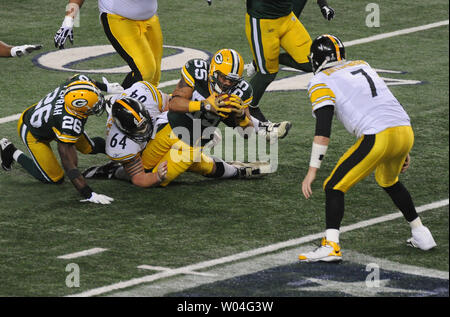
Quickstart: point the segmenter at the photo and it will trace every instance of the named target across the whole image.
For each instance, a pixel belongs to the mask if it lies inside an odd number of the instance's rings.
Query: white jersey
[[[125,136],[117,127],[114,123],[110,114],[107,121],[106,138],[106,154],[112,161],[126,162],[137,156],[145,147],[147,143],[137,143]],[[164,123],[164,119],[158,121],[158,117],[165,112],[163,97],[160,91],[148,82],[142,81],[137,82],[127,89],[120,95],[112,98],[110,103],[114,103],[115,100],[121,97],[128,96],[141,101],[151,116],[155,134],[156,124]],[[167,117],[163,115],[162,118]]]
[[[391,92],[385,83],[371,67],[367,62],[360,60],[355,61],[347,61],[330,68],[324,70],[315,75],[308,84],[308,92],[312,105],[313,117],[314,111],[327,105],[333,105],[336,116],[350,133],[359,137],[365,134],[375,134],[384,130],[390,127],[401,126],[410,126],[410,121],[409,117],[401,105]]]
[[[157,0],[98,0],[98,5],[100,13],[107,13],[114,14],[133,20],[147,20],[156,14],[158,6]]]

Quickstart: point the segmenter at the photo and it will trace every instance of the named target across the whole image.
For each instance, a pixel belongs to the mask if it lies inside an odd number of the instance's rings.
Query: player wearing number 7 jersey
[[[356,143],[345,152],[323,185],[326,198],[326,230],[322,245],[316,250],[299,256],[300,261],[336,261],[342,258],[339,243],[339,230],[344,211],[344,195],[354,185],[375,171],[375,180],[386,192],[411,226],[412,238],[407,241],[412,246],[425,250],[433,248],[436,244],[428,228],[422,225],[409,192],[399,180],[399,174],[409,167],[409,153],[414,143],[414,136],[409,116],[384,82],[370,66],[367,62],[360,60],[346,62],[344,45],[337,37],[330,35],[322,35],[315,39],[311,46],[310,59],[315,76],[310,81],[308,91],[312,106],[313,115],[316,119],[316,127],[308,173],[302,183],[303,194],[308,200],[312,193],[311,187],[329,144],[333,113],[342,122],[348,132],[358,137]]]
[[[84,201],[105,204],[109,204],[113,199],[104,195],[96,194],[87,184],[84,178],[77,168],[78,163],[77,156],[77,151],[87,154],[105,153],[105,140],[100,137],[90,139],[84,129],[89,115],[102,113],[104,109],[104,98],[97,86],[107,91],[107,85],[98,83],[83,75],[76,75],[55,89],[38,102],[25,110],[20,117],[18,124],[18,133],[30,153],[31,158],[18,149],[7,139],[0,140],[1,152],[1,165],[4,170],[10,170],[12,164],[15,160],[30,174],[42,182],[52,184],[59,184],[63,182],[65,173],[84,198]],[[56,139],[58,152],[61,159],[61,166],[51,148],[51,143]]]

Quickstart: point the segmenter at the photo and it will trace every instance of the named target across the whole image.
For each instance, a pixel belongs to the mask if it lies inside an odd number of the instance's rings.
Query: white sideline
[[[81,257],[95,254],[103,252],[107,250],[108,249],[100,248],[93,248],[91,249],[90,249],[74,253],[63,255],[56,257],[59,259],[72,259]]]
[[[350,41],[343,43],[346,47],[375,41],[387,38],[411,33],[425,30],[442,26],[449,24],[449,20],[444,20],[437,22],[433,23],[415,27],[408,28],[404,29],[368,37]],[[21,114],[17,114],[9,116],[0,119],[0,124],[18,120]],[[160,83],[159,88],[175,85],[180,80],[176,79],[177,80],[172,80]]]
[[[76,294],[70,295],[67,297],[87,297],[99,295],[113,291],[130,287],[181,274],[185,274],[186,271],[194,271],[212,267],[214,266],[261,255],[282,249],[297,246],[321,238],[324,232],[320,232],[302,237],[297,239],[293,239],[240,253],[212,260],[202,262],[166,271],[129,280],[90,290]],[[378,217],[363,221],[350,225],[341,227],[341,232],[346,232],[370,226],[376,224],[402,217],[401,212],[396,212],[387,215]],[[434,209],[449,205],[449,199],[445,199],[417,207],[417,212],[420,213],[424,211]]]

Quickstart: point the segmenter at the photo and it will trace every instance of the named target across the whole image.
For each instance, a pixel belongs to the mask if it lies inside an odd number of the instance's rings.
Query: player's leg
[[[152,72],[153,76],[150,74],[146,75],[148,79],[144,76],[144,80],[148,81],[157,87],[159,83],[161,75],[161,62],[163,54],[163,36],[159,20],[159,17],[156,15],[147,21],[147,32],[144,34],[150,47],[153,56],[154,62],[154,71]]]
[[[293,13],[291,13],[290,18],[283,26],[286,30],[283,30],[283,35],[280,40],[281,45],[287,52],[280,54],[279,63],[297,69],[307,72],[312,72],[312,68],[308,58],[312,41],[308,32],[301,22],[297,19]]]
[[[436,244],[428,228],[423,225],[415,207],[414,203],[410,194],[406,187],[400,182],[398,177],[400,173],[406,158],[413,145],[414,139],[414,135],[411,127],[402,126],[388,129],[379,134],[389,140],[389,148],[390,148],[381,164],[377,166],[375,173],[375,178],[377,182],[385,191],[389,196],[395,205],[401,212],[410,225],[412,232],[412,238],[408,240],[408,243],[415,247],[425,250],[433,248]]]
[[[130,87],[133,83],[142,80],[146,80],[153,77],[156,69],[156,63],[147,40],[144,34],[146,31],[144,22],[130,20],[120,16],[112,14],[102,13],[101,18],[103,27],[108,39],[114,48],[130,67],[132,71],[125,79],[122,85],[125,89]]]

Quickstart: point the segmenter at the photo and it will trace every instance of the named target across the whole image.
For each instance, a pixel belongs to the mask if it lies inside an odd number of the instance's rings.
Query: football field
[[[405,246],[411,229],[384,191],[378,187],[372,174],[347,193],[341,238],[344,260],[341,264],[298,263],[297,256],[301,251],[313,249],[320,243],[325,222],[323,182],[341,155],[356,141],[336,119],[333,123],[331,142],[309,200],[302,196],[301,183],[308,169],[315,124],[306,90],[310,74],[283,67],[259,103],[267,118],[274,122],[289,120],[294,124],[287,137],[276,143],[277,170],[264,178],[241,180],[214,180],[187,172],[165,188],[140,189],[120,180],[88,180],[94,191],[113,197],[115,202],[106,206],[84,203],[67,178],[63,185],[42,185],[16,163],[10,172],[0,171],[0,297],[114,296],[175,297],[173,309],[190,309],[182,297],[282,297],[286,298],[359,296],[370,297],[448,297],[449,253],[449,53],[448,0],[415,1],[327,1],[337,12],[333,21],[325,21],[315,0],[308,2],[300,18],[313,39],[324,32],[338,36],[346,46],[347,60],[363,59],[379,72],[410,116],[415,135],[410,169],[399,177],[410,192],[423,222],[433,234],[438,247],[426,252]],[[24,109],[38,101],[71,75],[81,71],[100,81],[104,75],[111,82],[121,82],[129,68],[110,46],[99,21],[97,1],[84,1],[78,27],[74,28],[74,44],[61,51],[54,48],[53,37],[62,22],[66,1],[35,0],[19,1],[0,0],[0,41],[13,45],[43,43],[42,50],[23,58],[0,58],[0,138],[7,137],[21,150],[26,150],[17,133],[17,120]],[[158,11],[164,38],[164,53],[160,90],[171,94],[180,76],[180,68],[192,57],[207,58],[221,48],[234,48],[248,64],[252,58],[245,34],[245,0],[213,0],[211,7],[203,0],[160,0]],[[106,113],[99,117],[90,117],[85,128],[91,137],[105,135]],[[108,162],[107,156],[78,154],[79,170]],[[209,309],[224,310],[221,303]],[[221,157],[231,154],[222,150]],[[224,146],[230,152],[234,147]]]

